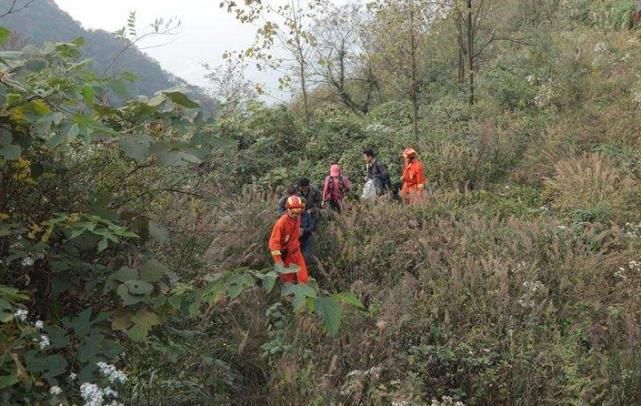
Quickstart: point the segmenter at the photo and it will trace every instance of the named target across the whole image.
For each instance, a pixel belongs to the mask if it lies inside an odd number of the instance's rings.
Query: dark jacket
[[[298,192],[298,196],[305,199],[306,205],[306,210],[312,211],[312,214],[316,213],[321,207],[322,203],[322,194],[319,189],[314,186],[310,184],[307,194],[303,194],[299,188]]]
[[[378,195],[383,195],[386,191],[390,189],[390,177],[384,165],[377,160],[376,160],[371,164],[367,164],[367,178],[374,180],[374,182]]]

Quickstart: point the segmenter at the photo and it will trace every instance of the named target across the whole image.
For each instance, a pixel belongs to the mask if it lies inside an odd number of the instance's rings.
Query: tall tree
[[[429,26],[437,15],[433,2],[428,0],[381,0],[370,5],[370,9],[373,13],[373,19],[370,25],[371,37],[375,44],[378,57],[378,66],[384,72],[388,83],[392,83],[400,94],[406,94],[412,106],[413,133],[415,137],[419,139],[419,129],[420,103],[423,91],[423,72],[425,67],[426,51],[426,42]]]
[[[240,6],[234,0],[225,0],[220,4],[229,12],[234,14],[238,20],[244,23],[260,23],[256,33],[254,44],[249,48],[239,53],[235,53],[235,57],[254,60],[259,69],[269,68],[282,74],[279,80],[281,88],[291,87],[292,83],[297,83],[300,87],[303,103],[305,124],[309,127],[311,116],[311,109],[309,103],[309,91],[311,76],[312,57],[316,40],[311,31],[316,9],[323,2],[319,0],[304,1],[298,0],[288,0],[275,4],[266,3],[256,0],[246,0],[244,6]],[[227,52],[225,56],[232,56],[233,52]]]
[[[354,3],[338,6],[328,2],[321,10],[320,17],[315,24],[314,33],[317,39],[318,73],[322,80],[336,95],[340,103],[353,112],[360,113],[367,113],[374,98],[374,94],[378,88],[378,81],[374,73],[372,61],[372,50],[365,35],[364,25],[368,22],[360,5]]]

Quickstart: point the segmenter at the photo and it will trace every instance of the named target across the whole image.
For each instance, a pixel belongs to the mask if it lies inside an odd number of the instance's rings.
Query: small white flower
[[[48,336],[41,334],[39,338],[39,340],[38,344],[41,350],[47,348],[50,344],[50,342]]]
[[[600,53],[604,52],[607,48],[607,46],[605,42],[600,42],[596,44],[594,50],[595,53]]]
[[[50,394],[56,396],[62,394],[62,389],[58,386],[52,386],[50,389]]]
[[[77,377],[77,376],[78,375],[73,372],[71,372],[68,377],[68,378],[70,381],[74,381]]]
[[[566,230],[567,228],[567,227],[563,225],[560,225],[559,227],[558,225],[558,229],[562,231]]]
[[[44,328],[44,324],[43,321],[39,320],[37,320],[34,324],[35,328],[39,330],[43,329]]]
[[[80,388],[81,393],[81,397],[85,400],[85,406],[102,406],[104,402],[104,397],[102,389],[98,385],[90,383],[83,383]]]
[[[97,365],[101,373],[112,383],[118,382],[124,384],[127,380],[127,376],[122,371],[118,370],[115,366],[108,364],[104,362],[98,362]]]
[[[14,314],[14,318],[22,322],[24,322],[27,320],[28,312],[27,310],[22,309],[18,309]]]
[[[33,265],[34,263],[34,259],[31,257],[24,257],[21,263],[23,267],[29,267]]]

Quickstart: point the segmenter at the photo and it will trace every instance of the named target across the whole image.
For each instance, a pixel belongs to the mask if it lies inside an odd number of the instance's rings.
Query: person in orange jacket
[[[402,183],[401,196],[405,204],[413,204],[421,201],[424,197],[425,191],[425,187],[427,180],[424,173],[424,166],[417,158],[417,154],[415,150],[411,148],[406,148],[403,153],[404,161],[405,159],[403,175],[401,179]]]
[[[287,212],[278,219],[273,228],[268,245],[275,264],[283,264],[285,268],[293,264],[299,267],[297,273],[281,274],[280,277],[281,281],[285,283],[307,283],[309,277],[305,261],[300,248],[299,238],[301,231],[301,215],[305,208],[305,204],[300,197],[294,195],[287,198],[286,206]]]

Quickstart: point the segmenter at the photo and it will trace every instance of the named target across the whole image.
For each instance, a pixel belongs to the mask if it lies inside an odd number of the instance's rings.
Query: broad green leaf
[[[135,136],[129,136],[123,137],[119,140],[119,144],[121,149],[125,155],[139,162],[143,161],[150,156],[150,145],[152,140],[149,136],[143,135],[139,135]]]
[[[11,33],[8,29],[4,27],[0,27],[0,45],[4,45],[7,42],[10,37]]]
[[[105,283],[103,294],[107,294],[111,290],[117,289],[120,284],[119,282],[124,282],[130,280],[136,280],[140,277],[137,271],[128,267],[121,267],[120,269],[109,276]]]
[[[190,99],[183,93],[174,91],[175,92],[163,92],[171,101],[177,104],[187,108],[198,108],[201,106],[195,102]]]
[[[349,292],[344,292],[346,293],[339,293],[334,295],[335,298],[339,301],[357,307],[357,308],[365,310],[366,309],[365,307],[355,295]]]
[[[168,166],[182,166],[187,165],[191,163],[196,163],[200,162],[200,159],[194,155],[183,151],[170,151],[166,152],[159,153],[159,159],[161,164]]]
[[[18,376],[17,373],[17,369],[14,368],[16,367],[12,367],[10,372],[8,374],[4,375],[0,375],[0,390],[7,388],[14,385],[19,382]]]
[[[316,299],[315,306],[316,313],[320,316],[323,321],[323,324],[328,333],[333,336],[337,334],[340,326],[342,315],[342,309],[337,300],[333,297],[321,297]]]
[[[275,272],[279,274],[289,274],[296,273],[300,270],[298,266],[294,264],[290,264],[290,266],[286,268],[283,263],[275,263],[274,268]]]
[[[126,285],[130,294],[137,295],[146,295],[150,294],[153,290],[153,285],[147,282],[140,280],[130,280],[125,282],[125,286]]]
[[[43,377],[49,380],[66,372],[66,368],[68,364],[64,357],[58,354],[51,355],[44,357],[33,350],[25,353],[25,359],[28,371],[34,375],[38,375],[42,374]]]
[[[262,286],[268,293],[272,291],[275,285],[277,279],[277,275],[275,273],[271,272],[270,273],[264,274],[261,279],[262,281]]]
[[[48,105],[44,101],[40,99],[37,99],[30,102],[31,107],[33,111],[37,114],[42,116],[51,112],[51,110]]]
[[[140,279],[144,281],[151,282],[156,282],[162,279],[168,272],[168,268],[164,265],[158,261],[154,259],[149,259],[143,266],[140,271]]]
[[[147,336],[151,328],[156,325],[160,324],[160,320],[156,314],[144,309],[140,309],[136,314],[131,317],[131,321],[135,324],[127,332],[128,336],[134,341],[140,342],[144,340]]]
[[[255,286],[255,281],[253,277],[245,273],[236,273],[229,278],[226,283],[227,287],[227,295],[232,299],[233,299],[239,296],[247,289]]]
[[[12,144],[13,145],[8,145],[2,148],[0,148],[0,155],[4,157],[5,160],[16,160],[20,158],[22,152],[22,148],[20,146]]]
[[[128,306],[142,302],[148,298],[146,296],[134,295],[131,294],[126,284],[121,284],[117,290],[117,294],[121,297],[124,306]]]
[[[115,312],[111,317],[111,322],[112,330],[125,332],[131,327],[132,323],[131,318],[131,314],[127,312],[123,311]]]

